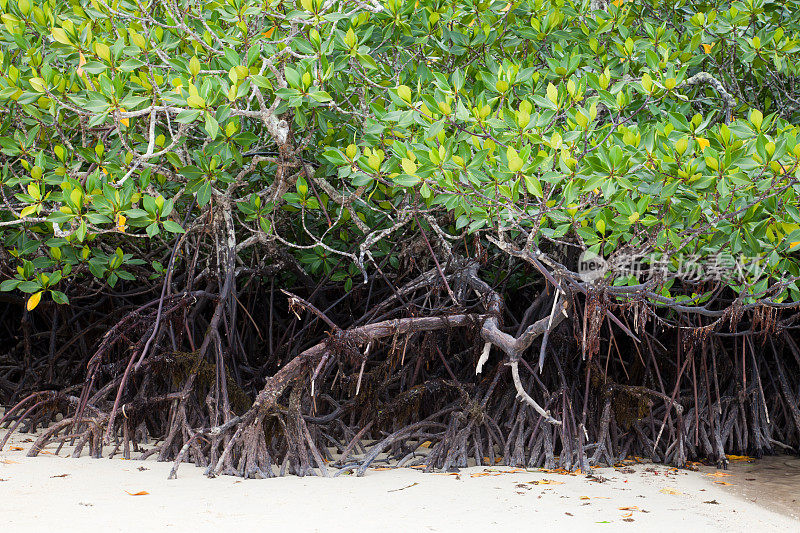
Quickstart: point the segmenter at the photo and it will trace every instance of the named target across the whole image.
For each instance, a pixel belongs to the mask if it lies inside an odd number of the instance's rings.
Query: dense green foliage
[[[735,290],[757,300],[799,299],[798,276],[800,165],[798,66],[800,62],[800,5],[795,1],[565,1],[333,1],[229,0],[216,2],[0,0],[3,24],[0,28],[0,136],[2,169],[0,223],[2,290],[28,292],[32,309],[44,293],[63,303],[69,278],[91,285],[160,276],[168,266],[150,250],[173,248],[176,237],[226,219],[233,225],[229,243],[241,259],[258,246],[289,248],[311,274],[330,273],[349,287],[366,275],[374,258],[390,253],[397,229],[424,227],[445,241],[478,232],[516,253],[554,244],[590,249],[608,257],[625,252],[669,257],[673,271],[682,255],[709,259],[721,253],[752,258],[760,267],[729,281]],[[657,290],[675,299],[693,296],[671,291],[669,281]],[[619,276],[614,284],[636,284],[636,278]]]

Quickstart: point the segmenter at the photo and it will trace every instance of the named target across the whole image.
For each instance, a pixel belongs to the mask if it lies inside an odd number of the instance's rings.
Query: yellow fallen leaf
[[[673,488],[662,488],[659,492],[666,494],[675,495],[680,495],[683,493]]]
[[[530,481],[529,483],[536,485],[556,485],[565,484],[564,482],[546,479],[541,479],[543,480],[538,480]]]
[[[0,459],[0,463],[5,464],[18,464],[17,462],[9,459]]]
[[[551,473],[555,474],[564,475],[576,476],[581,473],[580,469],[573,471],[569,471],[563,468],[548,469],[544,468],[540,468],[539,471],[545,473]]]
[[[716,472],[712,473],[709,473],[704,475],[711,477],[726,477],[731,476],[731,474],[722,472]]]
[[[732,485],[732,483],[730,483],[723,481],[716,481],[713,483],[718,484],[728,486]]]
[[[432,442],[430,441],[425,441],[418,446],[421,448],[428,448],[431,446]]]
[[[726,455],[726,458],[731,461],[750,461],[754,460],[752,458],[748,456],[730,455]],[[798,242],[793,244],[797,245],[795,244],[800,244],[800,242]]]
[[[140,491],[133,493],[135,492],[124,491],[128,494],[132,496],[138,496],[145,495],[149,495],[149,492],[145,491]]]
[[[635,511],[639,510],[638,506],[626,506],[624,507],[620,507],[617,509],[624,511]]]
[[[13,451],[21,451],[25,448],[18,446],[11,446],[9,449]]]

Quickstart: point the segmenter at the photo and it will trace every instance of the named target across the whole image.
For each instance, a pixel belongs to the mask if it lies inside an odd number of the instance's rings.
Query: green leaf
[[[421,181],[419,177],[402,174],[398,174],[400,175],[394,177],[393,180],[397,185],[408,187],[412,187],[420,183]]]
[[[366,54],[358,54],[358,58],[360,65],[364,66],[370,70],[377,70],[378,66],[374,59],[370,56]]]
[[[207,205],[211,197],[212,187],[210,182],[206,181],[207,182],[203,182],[197,191],[197,200],[199,205],[203,206]]]
[[[323,91],[314,91],[309,93],[309,96],[317,102],[324,103],[332,101],[332,97],[327,92]]]
[[[6,280],[0,283],[0,291],[5,292],[11,291],[16,289],[21,282],[22,281],[15,279],[9,279],[11,280]]]
[[[218,123],[211,113],[206,112],[205,123],[205,128],[208,133],[211,140],[216,139],[220,129]]]
[[[68,305],[69,301],[68,297],[62,292],[54,290],[50,291],[53,301],[59,304],[64,305]]]
[[[543,192],[541,183],[539,179],[535,176],[529,176],[527,175],[524,177],[525,181],[526,187],[529,193],[539,198],[543,198]]]
[[[185,233],[185,230],[177,223],[171,220],[166,220],[162,222],[164,229],[172,233]]]
[[[180,123],[187,124],[194,122],[203,112],[200,110],[183,110],[177,114],[175,121]]]

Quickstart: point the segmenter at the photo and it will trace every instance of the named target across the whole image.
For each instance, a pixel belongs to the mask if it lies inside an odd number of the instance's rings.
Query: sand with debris
[[[633,531],[740,531],[799,530],[800,523],[790,516],[770,510],[730,491],[729,477],[713,475],[713,470],[693,472],[648,464],[596,469],[593,476],[501,467],[472,467],[448,474],[427,474],[414,469],[370,469],[364,477],[344,476],[329,478],[292,476],[265,480],[241,480],[233,477],[205,478],[203,470],[190,464],[182,465],[177,480],[167,480],[171,463],[116,459],[67,458],[64,451],[57,457],[50,448],[37,459],[24,456],[31,443],[31,436],[16,433],[0,454],[0,514],[4,523],[3,531],[82,531],[94,526],[103,531],[171,531],[250,530],[285,528],[291,531],[434,531],[523,530],[557,527],[564,531]]]

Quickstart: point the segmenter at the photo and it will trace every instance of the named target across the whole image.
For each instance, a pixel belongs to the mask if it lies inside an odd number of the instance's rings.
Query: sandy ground
[[[729,491],[750,501],[789,516],[800,521],[800,457],[785,455],[779,456],[766,456],[759,460],[750,462],[736,461],[732,462],[728,471],[723,473],[717,472],[713,474],[731,485],[725,486]]]
[[[73,532],[95,528],[99,531],[271,531],[280,529],[288,531],[526,531],[559,528],[559,532],[572,531],[800,531],[800,521],[760,506],[744,495],[732,494],[727,476],[709,476],[715,471],[691,472],[644,464],[595,470],[598,481],[583,476],[503,467],[472,467],[455,474],[426,474],[413,469],[372,469],[363,477],[344,476],[333,479],[289,477],[265,480],[241,480],[230,477],[207,479],[200,468],[182,464],[177,481],[166,479],[172,464],[118,459],[74,459],[47,454],[32,459],[26,457],[29,435],[15,435],[0,456],[0,514],[3,532],[34,531]]]

